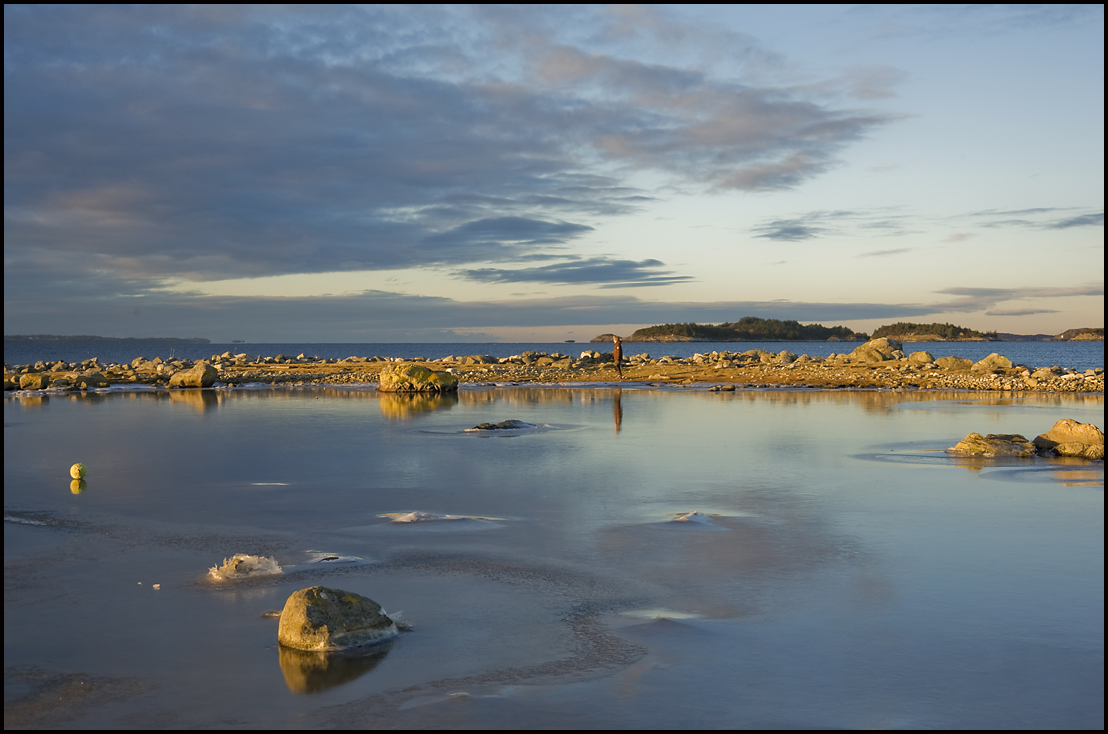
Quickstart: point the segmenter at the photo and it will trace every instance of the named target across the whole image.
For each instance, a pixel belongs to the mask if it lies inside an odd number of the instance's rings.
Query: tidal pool
[[[1104,426],[1103,396],[808,391],[736,391],[520,387],[466,390],[443,400],[334,389],[162,391],[5,399],[5,727],[67,728],[321,727],[582,728],[1104,728],[1103,462],[1072,460],[975,461],[950,458],[942,451],[970,432],[1038,435],[1064,417]],[[369,596],[414,628],[362,655],[322,656],[279,649],[276,613],[294,590],[319,583]],[[207,572],[237,554],[273,558],[281,571],[214,582]],[[465,429],[514,418],[543,429],[476,433]],[[84,486],[72,486],[68,468],[78,460],[88,468]]]

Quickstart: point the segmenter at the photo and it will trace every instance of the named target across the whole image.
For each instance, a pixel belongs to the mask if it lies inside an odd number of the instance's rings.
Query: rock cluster
[[[1036,455],[1051,455],[1099,460],[1104,459],[1104,434],[1096,425],[1080,423],[1071,419],[1061,419],[1047,432],[1029,441],[1021,434],[990,434],[983,436],[978,433],[971,433],[947,452],[957,456],[998,457],[1032,457]]]
[[[181,372],[191,375],[202,370],[201,385],[230,385],[253,383],[294,386],[307,385],[380,383],[380,389],[399,395],[448,394],[460,383],[550,383],[615,381],[617,376],[611,353],[587,350],[575,358],[567,354],[529,351],[503,358],[477,354],[436,359],[371,357],[321,358],[306,355],[265,357],[226,353],[199,362],[138,358],[127,364],[100,364],[96,359],[80,362],[5,366],[5,390],[78,390],[115,384],[184,385],[190,382]],[[1104,392],[1104,371],[1100,367],[1082,372],[1053,366],[1034,369],[994,354],[978,362],[950,356],[937,358],[924,350],[904,356],[901,343],[884,337],[858,346],[848,354],[833,354],[825,358],[761,350],[704,352],[685,358],[666,356],[654,358],[644,353],[623,358],[624,380],[673,384],[718,383],[762,387],[799,386],[821,388],[937,389],[1056,392]]]

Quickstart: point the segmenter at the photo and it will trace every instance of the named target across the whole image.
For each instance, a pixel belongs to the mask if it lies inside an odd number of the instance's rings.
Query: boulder
[[[170,378],[169,387],[199,387],[204,388],[209,387],[218,379],[219,373],[211,364],[201,361],[191,368],[177,371]]]
[[[996,353],[993,353],[972,365],[971,369],[977,370],[1010,369],[1013,365],[1009,359]]]
[[[934,358],[928,351],[917,351],[911,353],[908,357],[909,363],[917,365],[930,364],[935,362]]]
[[[458,381],[455,376],[447,372],[435,371],[422,366],[409,364],[395,364],[382,370],[380,374],[380,382],[377,390],[385,392],[449,392],[458,390]]]
[[[99,371],[92,370],[79,374],[75,379],[76,384],[82,388],[94,388],[109,387],[110,383]]]
[[[873,363],[894,360],[904,358],[901,342],[883,337],[871,340],[855,348],[849,356],[852,362]]]
[[[959,456],[1004,457],[1034,457],[1037,448],[1023,436],[1019,434],[990,434],[983,436],[978,433],[971,433],[953,447],[947,449],[947,453]]]
[[[1033,442],[1038,450],[1045,452],[1049,451],[1061,456],[1070,456],[1096,460],[1104,458],[1104,433],[1093,424],[1085,424],[1069,419],[1061,419],[1047,433],[1037,436]]]
[[[505,430],[529,428],[535,427],[535,424],[526,423],[520,420],[510,419],[495,424],[486,422],[469,429],[465,429],[466,432],[486,431],[495,430]]]
[[[395,636],[398,630],[394,621],[384,614],[380,605],[372,600],[355,593],[321,586],[314,586],[296,591],[288,599],[280,616],[278,640],[281,645],[300,650],[328,652],[347,650],[383,641]]]
[[[972,360],[951,356],[935,359],[936,365],[943,369],[950,370],[969,370],[973,365]]]
[[[24,390],[41,390],[49,387],[49,376],[44,373],[25,373],[20,376],[19,385],[19,389]]]

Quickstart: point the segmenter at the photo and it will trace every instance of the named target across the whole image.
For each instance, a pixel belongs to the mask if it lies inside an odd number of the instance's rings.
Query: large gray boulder
[[[278,640],[281,645],[300,650],[328,652],[347,650],[381,642],[398,634],[397,625],[382,612],[381,606],[372,600],[355,593],[321,586],[314,586],[294,592],[288,599],[280,616]]]
[[[447,372],[435,371],[419,365],[397,363],[382,370],[380,374],[380,382],[377,390],[385,392],[449,392],[458,390],[458,379],[453,375]]]
[[[1061,419],[1047,433],[1037,436],[1032,443],[1041,451],[1049,451],[1061,456],[1071,456],[1095,460],[1104,458],[1104,433],[1093,424],[1083,424],[1071,419]]]
[[[917,351],[911,353],[908,358],[909,364],[919,365],[930,364],[935,362],[933,355],[926,351]]]
[[[902,343],[885,337],[871,340],[855,348],[849,356],[852,362],[873,363],[901,359],[905,356],[902,350]]]
[[[1023,436],[1019,434],[990,434],[983,436],[978,433],[971,433],[953,447],[947,449],[946,452],[957,456],[1002,457],[1034,457],[1037,448]]]
[[[177,371],[169,379],[169,387],[209,387],[218,379],[219,373],[211,364],[201,361],[191,368]]]

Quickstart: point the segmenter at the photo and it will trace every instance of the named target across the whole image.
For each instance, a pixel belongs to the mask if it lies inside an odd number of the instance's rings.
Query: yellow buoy
[[[70,470],[70,474],[73,479],[80,479],[84,478],[86,474],[86,470],[85,466],[81,463],[75,463]]]

